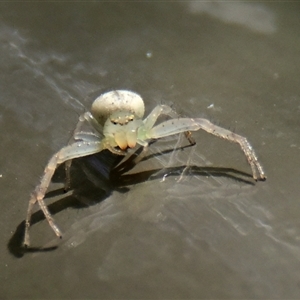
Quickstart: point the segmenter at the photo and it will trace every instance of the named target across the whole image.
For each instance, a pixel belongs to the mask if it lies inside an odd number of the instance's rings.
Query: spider
[[[29,202],[25,224],[25,231],[23,243],[25,247],[30,245],[29,231],[33,206],[38,203],[54,233],[61,238],[62,234],[50,213],[44,201],[44,197],[53,175],[56,169],[60,164],[65,163],[66,177],[65,189],[68,189],[70,182],[70,170],[72,159],[86,156],[100,152],[105,149],[109,150],[113,153],[120,155],[126,155],[128,149],[133,148],[139,145],[143,147],[142,153],[146,152],[149,142],[153,140],[184,132],[192,145],[194,142],[189,131],[196,131],[200,129],[219,137],[235,143],[239,144],[245,155],[251,167],[254,180],[265,180],[266,178],[262,167],[258,161],[255,153],[251,146],[245,137],[236,134],[230,131],[215,125],[203,118],[179,118],[176,112],[170,107],[166,105],[157,105],[147,117],[143,120],[144,111],[145,109],[143,100],[139,95],[131,91],[123,90],[115,90],[100,95],[92,104],[90,112],[86,112],[81,115],[74,131],[73,136],[68,145],[62,148],[52,156],[47,165],[39,185],[35,189],[31,195]],[[156,125],[155,124],[160,115],[168,115],[171,119]],[[93,130],[85,131],[82,130],[83,124],[87,122]],[[137,157],[136,162],[142,159]]]

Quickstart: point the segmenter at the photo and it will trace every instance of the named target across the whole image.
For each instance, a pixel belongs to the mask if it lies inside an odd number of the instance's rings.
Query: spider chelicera
[[[114,90],[101,95],[93,102],[90,112],[86,112],[79,117],[79,121],[75,129],[72,140],[69,144],[61,149],[51,157],[45,169],[40,183],[33,192],[29,201],[25,226],[24,245],[29,246],[30,242],[29,235],[29,231],[32,212],[34,205],[38,203],[52,229],[58,237],[62,236],[61,232],[51,215],[44,201],[44,197],[53,175],[56,169],[60,164],[65,163],[66,173],[66,184],[65,188],[67,189],[70,183],[70,170],[72,159],[86,156],[100,152],[106,148],[115,154],[126,155],[127,149],[136,147],[137,144],[143,147],[143,154],[147,148],[150,141],[164,137],[185,132],[187,137],[192,145],[193,141],[190,135],[190,131],[196,131],[200,129],[219,137],[235,143],[239,144],[245,155],[251,167],[254,180],[265,180],[266,178],[262,167],[258,161],[255,153],[251,146],[245,137],[236,134],[228,130],[215,125],[206,119],[200,118],[179,118],[176,112],[170,107],[166,105],[157,105],[147,117],[143,121],[144,109],[144,103],[141,97],[137,94],[133,92],[125,90]],[[160,115],[168,115],[171,119],[156,125],[155,124]],[[83,124],[88,122],[93,130],[87,131],[82,130]]]

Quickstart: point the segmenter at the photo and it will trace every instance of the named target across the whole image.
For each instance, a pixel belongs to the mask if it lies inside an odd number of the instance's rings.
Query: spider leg
[[[166,115],[172,118],[178,118],[178,114],[169,106],[165,105],[157,105],[145,119],[143,122],[143,127],[142,127],[144,132],[148,132],[153,127],[157,120],[160,115]],[[148,150],[148,142],[145,141],[141,139],[138,139],[138,144],[139,144],[144,147],[143,148],[142,152],[134,159],[134,163],[136,164],[140,162],[145,156]],[[185,136],[191,145],[195,145],[196,143],[190,131],[188,131],[190,130],[184,131]]]
[[[68,145],[72,144],[75,141],[83,140],[88,141],[97,141],[102,138],[103,138],[102,131],[103,133],[103,129],[102,127],[96,120],[90,112],[86,112],[82,114],[81,114],[72,136],[69,141]],[[65,186],[64,188],[65,192],[69,190],[71,182],[70,172],[72,161],[73,160],[67,160],[65,163],[65,171],[66,177],[65,182]],[[82,132],[81,130],[85,122],[87,122],[96,130],[97,134],[96,133],[88,132]]]
[[[160,115],[166,115],[172,118],[178,119],[179,117],[177,113],[169,106],[165,105],[157,105],[148,116],[147,116],[143,122],[144,123],[144,127],[146,131],[152,129],[157,120]],[[190,131],[188,130],[184,132],[185,135],[190,144],[192,145],[196,144],[196,143]]]
[[[219,137],[227,140],[231,142],[238,143],[243,151],[252,170],[253,177],[256,181],[258,179],[257,172],[258,171],[261,180],[265,180],[266,178],[262,167],[258,161],[257,157],[253,149],[245,137],[236,134],[228,130],[221,127],[215,125],[209,121],[205,119],[199,118],[192,119],[188,118],[180,118],[166,121],[156,126],[149,130],[146,134],[148,139],[155,138],[159,138],[187,131],[196,131],[200,129]]]
[[[28,207],[25,225],[24,245],[28,247],[30,243],[29,234],[29,230],[33,206],[38,202],[38,203],[46,218],[49,224],[57,236],[61,238],[61,232],[55,223],[44,201],[44,197],[47,189],[50,183],[52,177],[57,167],[61,164],[72,159],[85,156],[99,152],[106,148],[106,143],[105,139],[97,142],[90,142],[82,141],[76,142],[63,148],[51,157],[44,171],[40,184],[36,187],[31,196]]]
[[[79,126],[82,126],[85,121],[86,121],[95,128],[98,133],[102,133],[103,131],[103,127],[94,117],[90,112],[86,112],[80,116],[79,119],[79,120],[77,127]],[[80,122],[82,124],[80,125],[79,124]]]
[[[83,142],[90,143],[99,142],[101,139],[101,137],[97,134],[90,132],[83,132],[79,131],[81,132],[75,133],[73,135],[73,139],[77,142],[81,141]],[[70,188],[71,183],[70,170],[72,162],[72,159],[65,161],[65,172],[66,176],[65,181],[64,191],[67,192]],[[71,140],[70,139],[69,145],[71,144]]]

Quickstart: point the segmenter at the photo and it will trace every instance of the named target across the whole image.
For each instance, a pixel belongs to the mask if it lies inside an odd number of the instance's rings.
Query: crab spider
[[[235,143],[239,144],[245,155],[252,170],[253,178],[263,180],[266,178],[262,167],[258,161],[255,153],[251,146],[245,137],[236,134],[230,131],[215,125],[203,118],[179,118],[175,111],[167,105],[157,105],[148,116],[143,120],[144,110],[144,103],[141,97],[137,94],[133,92],[124,90],[114,90],[101,95],[93,102],[90,112],[86,112],[79,117],[79,121],[73,135],[72,141],[51,157],[45,169],[40,183],[33,192],[29,201],[25,226],[24,245],[28,247],[30,243],[29,234],[30,224],[33,206],[38,203],[52,229],[58,237],[62,236],[61,232],[51,215],[44,201],[44,197],[53,175],[56,169],[60,164],[65,163],[66,169],[66,188],[68,188],[70,181],[70,168],[72,159],[82,157],[100,152],[105,149],[109,149],[112,152],[121,155],[125,155],[128,148],[133,148],[137,145],[143,146],[145,150],[151,140],[185,132],[191,144],[194,142],[189,135],[189,131],[196,131],[200,129],[219,137]],[[160,115],[166,115],[172,118],[157,125],[155,123]],[[94,130],[92,131],[82,131],[82,125],[87,121]]]

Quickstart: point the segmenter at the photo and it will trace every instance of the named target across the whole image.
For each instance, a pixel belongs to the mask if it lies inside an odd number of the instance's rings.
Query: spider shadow
[[[100,153],[81,158],[74,160],[72,168],[72,176],[71,195],[66,194],[63,198],[48,205],[50,213],[54,215],[68,208],[73,208],[78,209],[97,204],[105,200],[114,190],[124,194],[130,190],[128,186],[152,180],[160,179],[163,173],[169,176],[177,176],[187,169],[186,165],[180,166],[154,169],[131,174],[125,174],[136,166],[135,159],[141,152],[141,148],[139,148],[123,162],[124,157],[119,156],[105,150]],[[235,181],[241,182],[246,184],[253,185],[252,176],[246,173],[230,168],[202,167],[195,166],[188,166],[188,172],[184,174],[191,176],[203,176],[226,177]],[[24,238],[25,226],[25,221],[22,221],[17,227],[7,246],[10,253],[15,257],[20,258],[26,253],[39,252],[47,252],[55,250],[59,246],[47,247],[24,247],[22,243]],[[142,159],[144,161],[162,155],[183,149],[192,146],[188,145],[175,149],[170,149],[166,150],[146,156]],[[57,168],[51,182],[62,182],[65,175],[64,166],[62,165]],[[32,214],[31,222],[31,226],[45,220],[45,216],[40,209]],[[51,198],[64,194],[64,189],[61,188],[56,190],[48,192],[44,198]],[[82,170],[86,174],[82,177]]]

